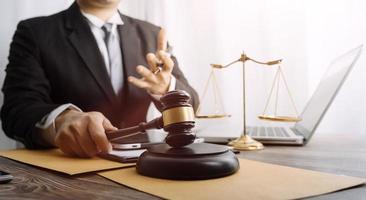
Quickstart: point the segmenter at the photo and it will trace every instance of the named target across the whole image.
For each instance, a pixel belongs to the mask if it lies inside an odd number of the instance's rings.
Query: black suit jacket
[[[8,136],[22,142],[29,148],[39,148],[48,146],[41,140],[35,124],[59,105],[66,103],[72,103],[85,111],[100,111],[117,127],[125,127],[133,125],[145,120],[147,110],[152,98],[146,91],[139,89],[125,81],[121,95],[115,95],[101,55],[94,37],[86,20],[81,13],[78,6],[75,2],[69,9],[51,16],[28,19],[19,23],[11,44],[9,56],[9,63],[6,69],[6,76],[3,87],[4,99],[1,115],[3,129]],[[157,51],[156,40],[160,28],[146,22],[121,15],[124,24],[118,28],[121,40],[121,46],[123,54],[124,80],[130,75],[140,77],[135,71],[137,65],[148,66],[145,59],[147,53]],[[186,90],[192,97],[192,104],[197,108],[198,100],[196,92],[189,84],[179,68],[174,57],[175,64],[173,74],[177,80],[176,88]],[[158,107],[159,103],[155,102]]]

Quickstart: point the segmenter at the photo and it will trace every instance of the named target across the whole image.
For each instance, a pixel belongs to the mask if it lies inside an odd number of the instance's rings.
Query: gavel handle
[[[159,129],[163,128],[163,121],[162,117],[160,117],[148,122],[141,122],[139,125],[122,129],[118,129],[120,130],[106,132],[107,139],[112,142],[112,141],[120,139],[129,137],[143,133],[147,130],[157,128],[155,129]]]

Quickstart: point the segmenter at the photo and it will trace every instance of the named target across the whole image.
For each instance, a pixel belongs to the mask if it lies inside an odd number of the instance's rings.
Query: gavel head
[[[195,134],[191,131],[195,124],[194,117],[194,112],[192,107],[189,103],[190,97],[188,93],[182,90],[176,90],[167,93],[160,99],[162,103],[163,107],[162,118],[163,116],[163,124],[164,130],[168,132],[166,139],[166,143],[173,147],[182,147],[193,143],[195,139]]]

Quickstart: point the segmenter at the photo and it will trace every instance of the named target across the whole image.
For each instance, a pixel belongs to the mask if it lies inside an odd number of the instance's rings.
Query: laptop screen
[[[305,142],[308,141],[315,131],[322,118],[331,104],[337,93],[338,92],[350,71],[360,55],[362,49],[362,45],[337,58],[331,63],[328,69],[322,78],[319,84],[302,113],[301,115],[302,121],[295,124],[295,129],[302,133],[305,139]]]

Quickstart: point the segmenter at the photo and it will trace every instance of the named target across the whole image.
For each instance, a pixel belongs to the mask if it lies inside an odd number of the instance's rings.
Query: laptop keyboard
[[[290,137],[290,136],[287,132],[285,128],[281,127],[248,127],[249,135],[253,137]]]

